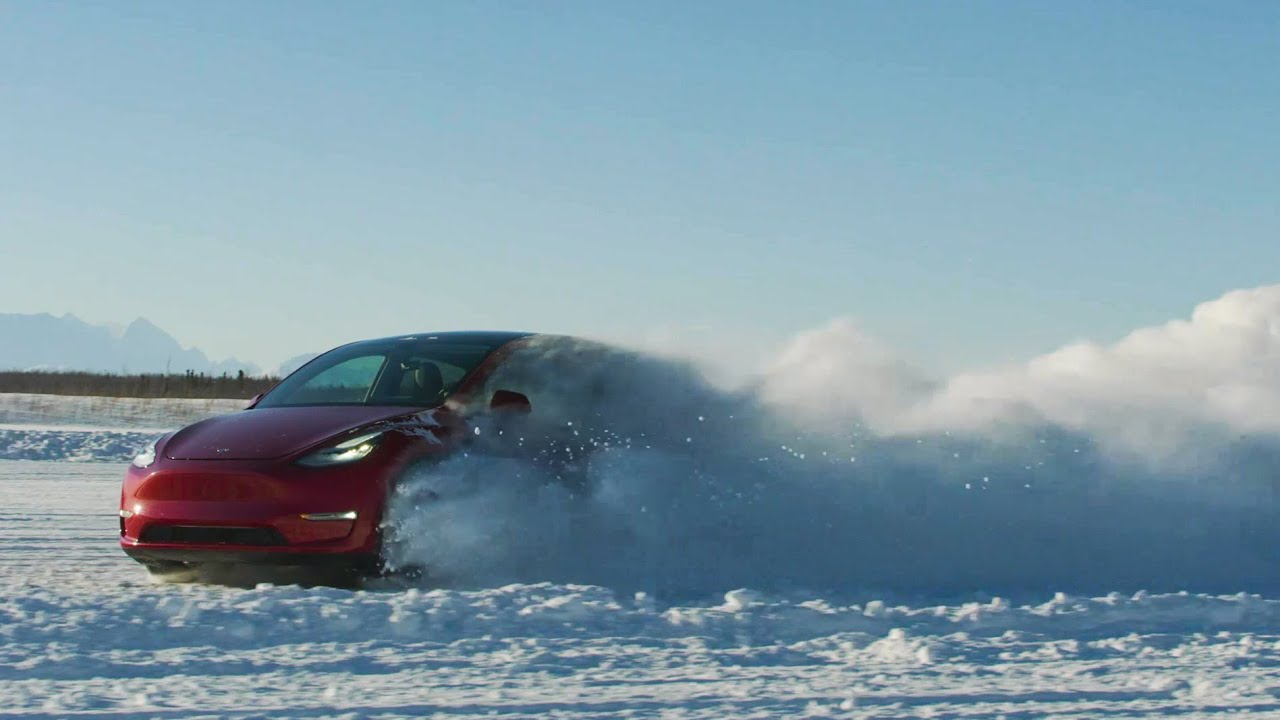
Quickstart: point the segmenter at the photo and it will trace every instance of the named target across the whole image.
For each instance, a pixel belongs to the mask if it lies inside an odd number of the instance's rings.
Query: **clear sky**
[[[734,352],[767,346],[836,316],[850,316],[927,367],[948,370],[1016,360],[1078,338],[1113,339],[1132,327],[1177,317],[1227,289],[1276,282],[1280,270],[1280,4],[1212,2],[909,3],[883,2],[81,2],[0,2],[0,312],[71,312],[89,321],[123,323],[141,315],[214,357],[236,356],[269,366],[291,355],[363,337],[430,329],[513,328],[635,339],[656,337]]]

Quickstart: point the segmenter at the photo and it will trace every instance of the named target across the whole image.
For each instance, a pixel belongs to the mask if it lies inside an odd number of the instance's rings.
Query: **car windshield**
[[[451,342],[428,336],[363,342],[341,347],[317,358],[282,381],[256,404],[257,408],[295,406],[346,405],[432,407],[442,402],[498,345]]]

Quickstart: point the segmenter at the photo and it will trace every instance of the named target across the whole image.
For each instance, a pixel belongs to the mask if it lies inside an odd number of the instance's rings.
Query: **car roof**
[[[445,332],[426,332],[364,340],[354,344],[360,343],[418,339],[419,340],[437,340],[450,343],[488,345],[496,348],[511,341],[531,336],[535,333],[511,331],[447,331]]]

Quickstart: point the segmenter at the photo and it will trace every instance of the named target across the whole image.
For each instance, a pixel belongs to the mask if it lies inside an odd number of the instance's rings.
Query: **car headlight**
[[[140,450],[137,453],[130,463],[137,468],[147,468],[155,462],[157,453],[157,447],[161,437],[156,437],[151,440]]]
[[[298,460],[298,464],[309,467],[321,467],[347,463],[359,460],[367,456],[374,450],[382,433],[374,432],[357,436],[330,447],[314,452]]]

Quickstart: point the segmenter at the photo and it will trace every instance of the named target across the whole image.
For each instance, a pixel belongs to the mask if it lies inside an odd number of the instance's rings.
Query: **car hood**
[[[279,458],[301,451],[345,431],[379,421],[409,414],[414,411],[402,407],[337,406],[309,406],[253,409],[213,418],[188,426],[171,437],[164,446],[164,456],[178,460],[246,460]]]

